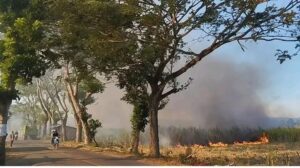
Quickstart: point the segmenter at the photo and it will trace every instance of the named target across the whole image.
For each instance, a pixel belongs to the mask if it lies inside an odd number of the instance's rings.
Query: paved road
[[[146,165],[140,162],[135,158],[126,156],[118,155],[111,155],[98,152],[94,152],[84,151],[76,149],[66,148],[60,148],[57,150],[53,150],[47,141],[34,141],[17,141],[13,148],[8,148],[7,156],[8,155],[6,163],[9,166],[101,166],[99,165],[108,166],[141,166]]]

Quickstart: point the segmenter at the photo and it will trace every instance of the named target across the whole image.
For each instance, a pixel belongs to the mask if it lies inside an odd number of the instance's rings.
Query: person
[[[13,131],[12,131],[10,135],[10,147],[14,146],[13,145],[14,139],[15,139],[15,135]]]
[[[58,142],[58,143],[54,143],[54,141],[56,137],[59,138],[59,135],[57,131],[56,130],[52,130],[52,133],[51,144],[55,147],[56,144],[58,147],[59,140],[57,138]]]
[[[18,131],[15,131],[15,141],[19,140],[18,139]]]

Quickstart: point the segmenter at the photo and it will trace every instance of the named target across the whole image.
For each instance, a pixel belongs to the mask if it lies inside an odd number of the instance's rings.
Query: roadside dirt
[[[110,153],[90,151],[85,151],[77,149],[66,147],[61,147],[57,150],[52,149],[51,144],[47,141],[32,140],[28,141],[16,141],[12,148],[7,147],[7,156],[6,165],[9,166],[141,166],[154,165],[150,162],[146,162],[136,157],[128,155],[124,155],[115,153],[114,154]]]

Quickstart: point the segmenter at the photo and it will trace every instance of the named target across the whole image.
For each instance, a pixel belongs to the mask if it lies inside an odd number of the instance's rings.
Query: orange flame
[[[269,143],[269,139],[266,133],[263,133],[261,137],[256,141],[252,142],[247,141],[239,142],[234,142],[234,145],[252,145],[267,144]],[[221,142],[213,143],[209,141],[208,146],[211,147],[227,147],[228,145],[228,144]],[[206,146],[195,144],[190,147],[195,148],[196,148],[200,149],[205,147]],[[187,148],[187,146],[179,144],[178,145],[177,143],[176,148]]]
[[[234,142],[234,145],[255,145],[264,144],[268,144],[269,142],[269,140],[266,133],[263,133],[261,137],[260,137],[258,141],[252,142],[242,141],[244,142]]]
[[[219,142],[215,143],[209,142],[209,146],[212,147],[226,147],[229,145],[221,142]]]

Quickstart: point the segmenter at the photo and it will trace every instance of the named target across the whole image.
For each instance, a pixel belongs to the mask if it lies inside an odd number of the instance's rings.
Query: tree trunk
[[[159,139],[158,128],[158,107],[159,101],[156,99],[158,98],[152,98],[149,109],[149,113],[150,131],[150,156],[155,157],[160,157]]]
[[[6,136],[0,136],[0,165],[3,166],[5,165],[6,155],[6,151],[5,146]]]
[[[99,145],[96,140],[94,136],[93,140],[97,148],[98,146],[99,148]]]
[[[92,141],[90,137],[90,133],[89,128],[87,121],[86,113],[84,109],[80,106],[79,101],[75,95],[73,94],[72,87],[69,83],[67,83],[67,87],[69,99],[70,102],[74,111],[77,124],[80,123],[81,123],[84,135],[84,143],[86,144],[90,144]]]
[[[57,124],[59,120],[55,119],[53,119],[52,123],[53,125],[51,126],[57,126]]]
[[[69,79],[68,81],[69,75],[69,69],[67,64],[64,68],[64,79],[66,86],[66,87],[68,94],[69,101],[73,109],[74,113],[76,113],[76,114],[82,125],[84,136],[84,143],[86,144],[90,144],[92,141],[90,137],[90,132],[89,127],[87,122],[87,118],[85,109],[80,106],[82,105],[80,105],[77,93],[78,93],[78,89],[79,81],[74,82],[76,83],[71,83]],[[78,121],[77,124],[79,123]]]
[[[51,135],[51,133],[52,127],[51,129],[52,125],[52,119],[50,117],[49,121],[48,134],[49,135]]]
[[[7,134],[7,124],[9,108],[11,104],[12,100],[1,100],[0,103],[0,137],[0,165],[3,166],[5,165],[6,155],[6,150],[5,145]]]
[[[80,121],[75,125],[77,126],[76,131],[76,141],[77,143],[82,142],[82,125]]]
[[[39,137],[37,137],[42,139],[43,135],[43,125],[41,124],[40,123],[38,127]]]
[[[66,130],[66,126],[67,120],[64,119],[61,121],[62,123],[61,127],[62,125],[61,129],[63,130],[61,130],[62,136],[61,134],[62,138],[62,141],[67,141],[67,139],[66,132],[67,134]]]
[[[81,118],[83,131],[84,133],[84,144],[89,144],[93,141],[92,140],[90,136],[90,132],[89,127],[87,122],[88,121],[83,118]]]
[[[76,123],[76,141],[77,143],[82,142],[82,126],[81,122],[79,118],[75,112],[74,110],[74,116]]]
[[[88,124],[87,120],[86,113],[80,106],[78,102],[73,99],[75,99],[73,96],[72,100],[73,98],[72,102],[75,104],[72,104],[76,107],[75,110],[76,110],[75,113],[77,114],[74,114],[78,117],[77,124],[77,126],[79,122],[80,123],[84,134],[84,144],[90,144],[92,141],[90,137],[90,133]]]
[[[138,154],[139,152],[138,148],[139,148],[140,131],[133,131],[132,134],[132,141],[131,152],[135,154]]]
[[[47,136],[47,128],[48,120],[50,119],[46,118],[43,122],[43,127],[42,136],[44,140]]]

